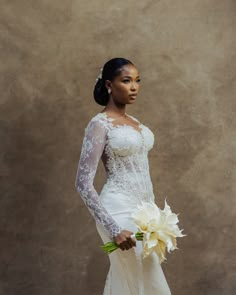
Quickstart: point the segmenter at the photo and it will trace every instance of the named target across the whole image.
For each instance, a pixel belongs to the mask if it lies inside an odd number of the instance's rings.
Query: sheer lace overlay
[[[135,118],[129,115],[132,120],[138,123],[139,130],[132,126],[127,124],[118,125],[113,122],[117,119],[109,118],[105,112],[98,114],[92,118],[85,129],[85,135],[83,141],[79,163],[75,182],[75,186],[92,215],[97,222],[103,225],[111,238],[116,236],[122,229],[120,225],[115,221],[102,204],[93,184],[99,160],[102,159],[106,172],[106,181],[105,186],[110,188],[112,191],[125,194],[129,196],[131,202],[136,204],[143,200],[146,201],[154,201],[154,197],[153,188],[149,172],[148,153],[153,146],[154,142],[154,135],[150,129],[142,124]]]

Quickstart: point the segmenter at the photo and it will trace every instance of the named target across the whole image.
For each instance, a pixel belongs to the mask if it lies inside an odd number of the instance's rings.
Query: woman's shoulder
[[[105,119],[103,115],[104,114],[100,112],[96,114],[90,119],[89,123],[90,122],[95,122],[104,123],[105,122],[104,118]]]
[[[105,128],[106,126],[106,121],[104,117],[103,115],[102,117],[102,113],[97,113],[97,114],[90,118],[89,122],[87,123],[87,127],[85,128],[92,127]]]

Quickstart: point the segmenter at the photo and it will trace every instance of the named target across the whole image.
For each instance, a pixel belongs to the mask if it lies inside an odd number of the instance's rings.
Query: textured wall
[[[74,188],[75,177],[85,125],[101,108],[94,103],[92,96],[93,85],[103,63],[112,57],[121,56],[129,58],[137,65],[142,78],[141,91],[135,105],[128,107],[128,112],[138,118],[154,131],[156,142],[149,159],[157,203],[163,208],[165,195],[174,212],[179,212],[180,226],[188,236],[178,241],[179,249],[168,255],[167,264],[162,265],[173,295],[232,295],[236,293],[235,228],[236,199],[235,195],[236,139],[236,99],[236,0],[129,1],[39,0],[1,0],[0,42],[1,60],[0,66],[1,158],[0,241],[0,295],[53,295],[76,294],[101,295],[108,268],[108,258],[97,248],[101,243],[92,219]],[[96,180],[98,191],[104,180],[104,170],[100,164]]]

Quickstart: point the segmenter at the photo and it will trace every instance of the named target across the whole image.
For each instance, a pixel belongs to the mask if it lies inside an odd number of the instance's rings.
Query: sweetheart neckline
[[[105,113],[107,112],[99,112],[98,114],[104,115],[102,116],[104,117],[109,121],[110,121],[113,128],[128,127],[129,127],[138,133],[142,136],[143,129],[144,125],[135,118],[130,115],[126,115],[137,121],[138,122],[138,126],[141,130],[140,131],[138,130],[133,126],[129,124],[125,124],[119,125],[121,124],[116,125],[112,124],[111,120],[115,120],[115,118],[111,118],[111,117],[109,118],[107,114]]]

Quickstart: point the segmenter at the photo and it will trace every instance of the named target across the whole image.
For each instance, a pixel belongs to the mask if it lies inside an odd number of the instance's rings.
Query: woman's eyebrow
[[[123,78],[127,77],[128,78],[132,78],[132,76],[130,76],[127,75],[122,77]],[[138,76],[135,78],[139,78],[139,74]]]

